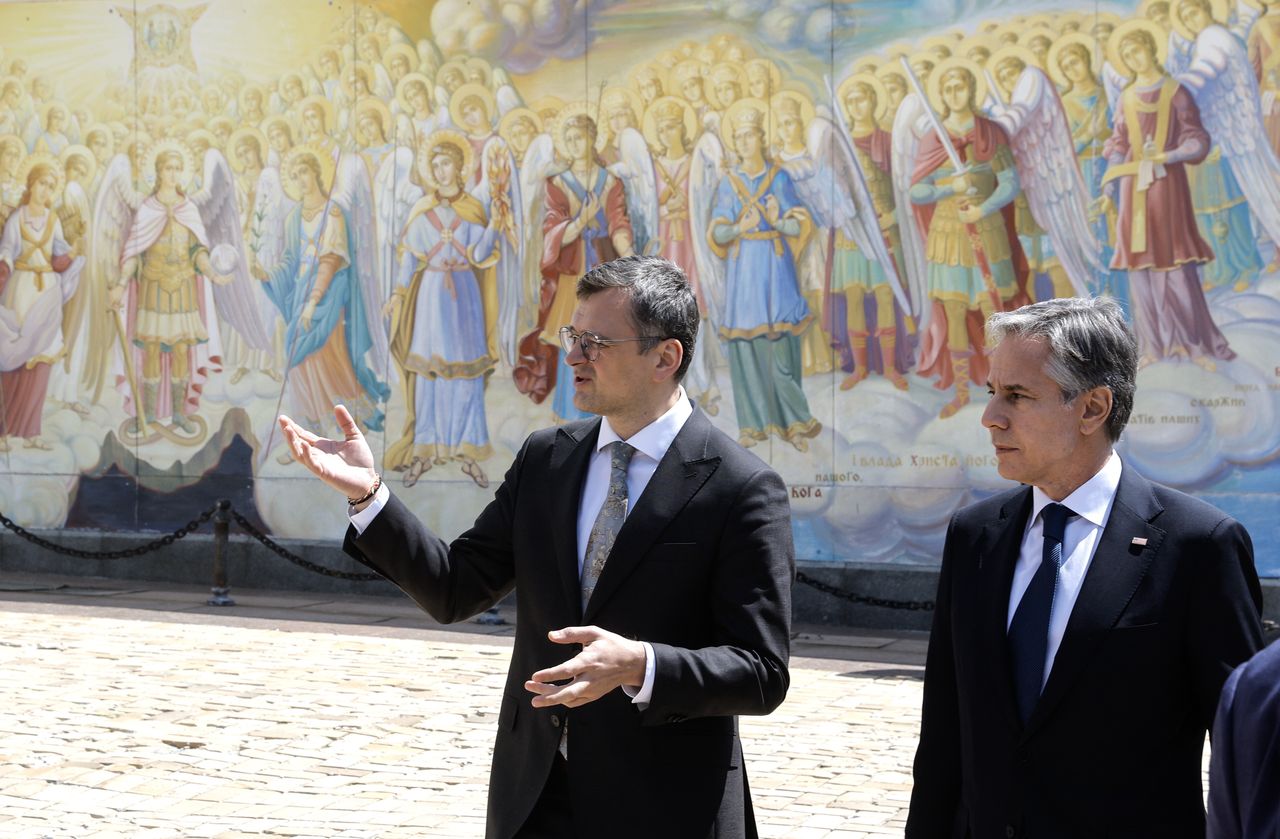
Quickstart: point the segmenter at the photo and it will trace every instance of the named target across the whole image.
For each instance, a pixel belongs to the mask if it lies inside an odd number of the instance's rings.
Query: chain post
[[[217,503],[213,517],[214,545],[213,584],[211,590],[212,596],[205,602],[212,606],[235,606],[235,601],[230,597],[226,566],[230,520],[231,501],[221,498]]]

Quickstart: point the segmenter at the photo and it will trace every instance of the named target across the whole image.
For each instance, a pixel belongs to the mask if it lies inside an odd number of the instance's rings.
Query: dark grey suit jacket
[[[515,644],[500,713],[490,785],[487,837],[508,839],[521,827],[542,791],[564,726],[569,723],[569,779],[580,837],[751,837],[755,831],[735,715],[770,713],[786,695],[794,552],[786,488],[776,473],[717,429],[695,408],[627,518],[584,613],[581,606],[576,541],[578,507],[588,462],[599,434],[599,418],[539,431],[529,436],[490,503],[469,530],[448,545],[428,530],[394,496],[360,537],[349,529],[344,547],[353,557],[386,576],[440,622],[459,622],[484,610],[515,588],[518,613]],[[589,624],[652,644],[657,667],[651,704],[641,712],[620,689],[579,708],[534,709],[523,683],[535,671],[561,663],[577,651],[547,640],[548,629]]]
[[[1113,507],[1075,604],[1040,701],[1024,728],[1015,709],[1006,628],[1012,576],[1032,503],[1030,486],[1012,490],[959,511],[948,529],[926,669],[922,722],[906,836],[912,839],[1054,837],[1204,837],[1205,823],[1201,783],[1201,750],[1223,683],[1232,669],[1259,649],[1261,597],[1248,533],[1237,521],[1202,501],[1147,481],[1126,465]]]
[[[1280,839],[1280,642],[1274,642],[1233,672],[1224,686],[1214,726],[1208,802],[1208,839]]]

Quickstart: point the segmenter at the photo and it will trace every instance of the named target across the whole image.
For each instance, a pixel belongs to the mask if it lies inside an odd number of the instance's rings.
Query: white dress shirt
[[[1049,626],[1042,688],[1047,681],[1070,616],[1111,511],[1118,488],[1122,467],[1119,456],[1113,451],[1103,467],[1089,480],[1060,502],[1074,513],[1066,523],[1062,549],[1063,559],[1053,599]],[[1044,536],[1041,511],[1053,502],[1039,487],[1033,487],[1033,506],[1015,567],[1009,601],[1006,628],[1011,625],[1016,609],[1042,560]]]
[[[627,514],[633,509],[648,485],[659,463],[694,410],[683,388],[679,386],[676,404],[660,417],[626,440],[636,451],[629,464],[627,476],[628,499]],[[591,455],[578,509],[577,526],[577,551],[578,569],[581,576],[588,542],[592,528],[606,497],[610,480],[611,458],[606,446],[622,439],[612,427],[607,418],[603,418],[595,450]],[[366,508],[359,512],[349,512],[350,520],[358,535],[363,533],[389,499],[389,490],[384,482]],[[654,652],[649,642],[643,642],[646,658],[645,678],[641,687],[636,693],[624,686],[624,691],[631,695],[634,703],[645,706],[651,699],[655,674]]]

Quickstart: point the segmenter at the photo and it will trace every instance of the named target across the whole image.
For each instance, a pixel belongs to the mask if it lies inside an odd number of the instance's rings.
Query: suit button
[[[550,724],[555,728],[559,728],[561,724],[561,720],[559,715],[552,714],[550,718]]]
[[[1007,825],[1006,828],[1005,833],[1008,839],[1013,839],[1017,833],[1016,828],[1012,825]]]

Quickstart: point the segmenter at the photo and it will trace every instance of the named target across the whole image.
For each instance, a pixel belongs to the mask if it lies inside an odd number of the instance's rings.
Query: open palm
[[[375,464],[370,447],[348,410],[339,404],[334,411],[339,428],[345,437],[342,441],[323,438],[304,428],[287,416],[281,415],[278,420],[293,457],[329,485],[350,498],[358,498],[367,494],[376,476]]]

